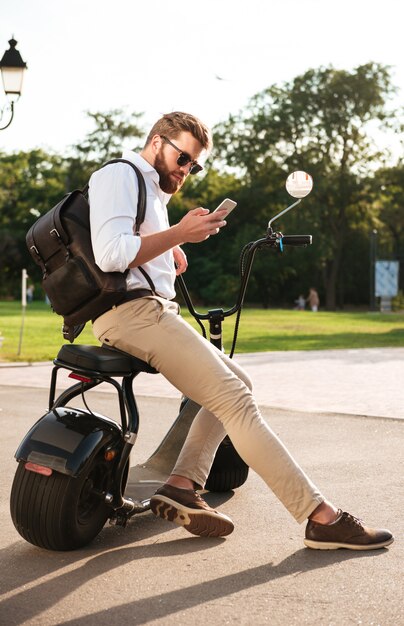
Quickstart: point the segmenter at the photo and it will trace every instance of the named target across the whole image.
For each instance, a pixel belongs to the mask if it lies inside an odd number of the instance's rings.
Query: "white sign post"
[[[375,296],[381,298],[380,307],[380,311],[391,311],[391,299],[398,294],[399,276],[399,261],[377,260],[375,266]]]
[[[27,281],[28,275],[26,269],[22,269],[22,279],[21,296],[22,312],[22,316],[19,341],[18,352],[17,351],[18,357],[21,353],[21,350],[23,333],[25,317],[26,308],[27,304]]]

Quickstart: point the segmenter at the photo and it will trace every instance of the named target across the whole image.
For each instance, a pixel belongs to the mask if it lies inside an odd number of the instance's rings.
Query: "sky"
[[[147,130],[162,113],[175,110],[190,111],[211,126],[242,109],[253,95],[273,84],[282,84],[312,68],[333,66],[338,69],[351,70],[359,65],[373,61],[392,66],[393,83],[400,89],[396,104],[402,104],[404,93],[404,53],[402,43],[404,4],[402,0],[253,0],[205,0],[182,2],[165,0],[2,0],[0,28],[0,56],[8,47],[8,41],[13,35],[18,42],[17,48],[28,65],[21,98],[16,104],[15,118],[9,128],[0,132],[0,151],[12,152],[40,147],[60,153],[81,140],[93,127],[85,113],[122,108],[127,112],[144,112],[143,123]],[[5,95],[0,91],[0,108],[5,102]]]

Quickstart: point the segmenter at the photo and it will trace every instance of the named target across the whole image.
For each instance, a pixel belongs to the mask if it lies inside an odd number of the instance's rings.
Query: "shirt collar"
[[[122,158],[130,161],[136,165],[140,170],[142,172],[149,175],[159,188],[165,199],[166,204],[171,197],[171,194],[167,194],[160,189],[159,184],[159,175],[153,166],[147,161],[139,154],[127,149],[123,149]]]
[[[130,161],[136,165],[142,172],[147,173],[154,174],[158,181],[158,175],[156,171],[153,166],[149,163],[139,154],[127,149],[123,149],[122,158]]]

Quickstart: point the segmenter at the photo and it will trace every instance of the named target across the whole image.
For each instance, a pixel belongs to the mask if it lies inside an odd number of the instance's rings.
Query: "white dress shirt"
[[[137,213],[138,185],[136,173],[128,164],[116,163],[107,166],[97,171],[91,176],[89,186],[90,220],[91,236],[95,260],[100,269],[106,272],[116,271],[124,272],[135,258],[141,246],[141,237],[135,235],[135,222]],[[160,189],[158,172],[140,155],[125,149],[121,157],[134,163],[142,172],[145,182],[147,195],[145,219],[140,228],[140,235],[152,234],[169,228],[168,214],[166,206],[171,196]],[[174,283],[176,275],[172,250],[170,250],[142,265],[154,284],[158,294],[171,300],[175,295]],[[137,268],[131,268],[127,276],[127,289],[151,288]]]

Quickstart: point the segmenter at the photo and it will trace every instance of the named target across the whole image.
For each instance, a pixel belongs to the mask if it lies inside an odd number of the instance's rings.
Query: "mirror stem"
[[[277,219],[293,208],[301,202],[301,199],[298,199],[298,200],[275,216],[269,221],[268,225],[268,229],[272,228],[271,227],[271,224]]]

